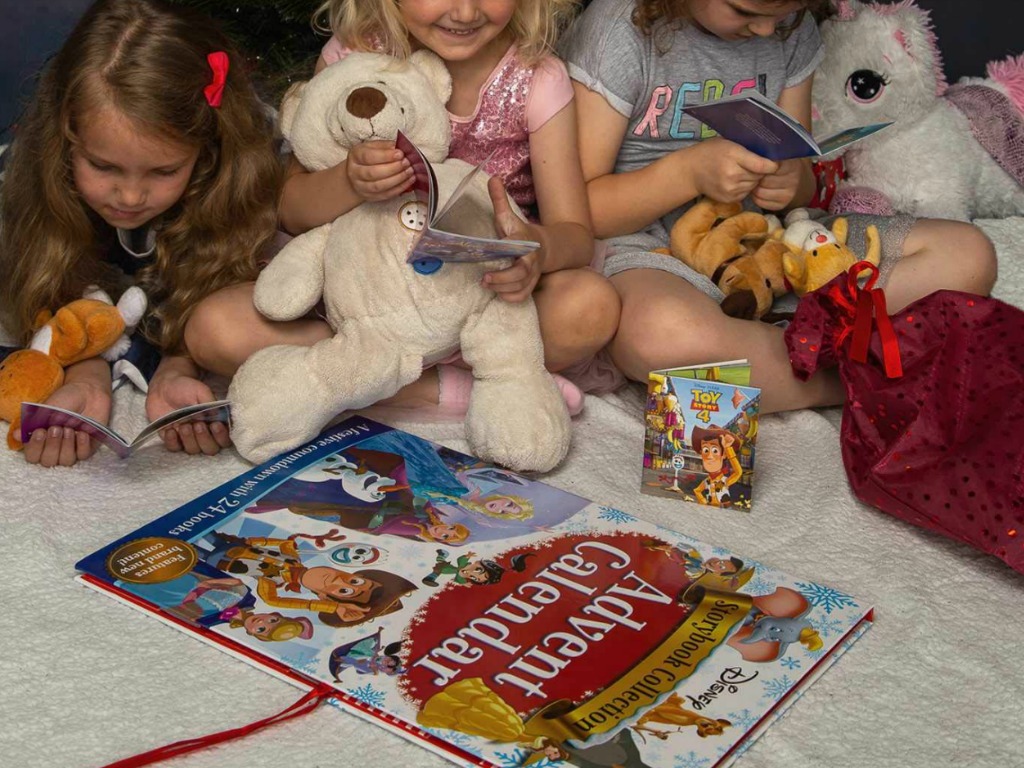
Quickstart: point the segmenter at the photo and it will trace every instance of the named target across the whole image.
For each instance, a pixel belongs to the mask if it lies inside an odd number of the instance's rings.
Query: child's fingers
[[[61,466],[72,466],[77,462],[76,441],[76,435],[75,430],[65,427],[59,442],[59,451],[57,461]]]
[[[80,431],[76,433],[76,454],[78,460],[84,460],[90,458],[95,451],[96,445],[88,433]]]
[[[736,161],[739,166],[750,174],[757,176],[767,176],[776,173],[779,169],[779,163],[760,156],[752,152],[746,151],[736,154]]]
[[[200,448],[198,443],[191,423],[183,423],[175,426],[184,451],[192,456],[200,452]]]
[[[193,431],[199,450],[205,455],[216,455],[220,450],[220,446],[212,436],[206,423],[200,421],[192,424]]]
[[[501,179],[497,177],[491,177],[488,182],[488,190],[494,211],[496,229],[501,237],[514,237],[520,226],[520,221],[513,211]]]
[[[213,422],[210,426],[210,432],[213,438],[221,448],[226,448],[232,446],[232,441],[229,428],[223,422]]]
[[[372,181],[354,181],[353,185],[361,196],[366,199],[375,201],[389,199],[396,196],[413,185],[414,179],[410,169],[409,173]]]
[[[396,177],[411,178],[414,173],[406,161],[379,164],[363,164],[354,166],[351,170],[350,177],[354,182],[371,183],[390,180]]]

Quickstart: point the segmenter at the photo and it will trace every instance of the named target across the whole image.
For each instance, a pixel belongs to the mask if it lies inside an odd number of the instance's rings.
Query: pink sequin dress
[[[519,58],[517,45],[512,45],[492,71],[481,88],[475,112],[467,116],[450,115],[452,130],[450,156],[478,165],[494,152],[485,168],[486,173],[502,178],[510,196],[531,220],[538,221],[537,203],[530,163],[530,135],[573,100],[572,85],[564,64],[554,56],[547,56],[534,65],[526,65]],[[352,52],[333,37],[322,49],[322,56],[327,64],[334,63]]]

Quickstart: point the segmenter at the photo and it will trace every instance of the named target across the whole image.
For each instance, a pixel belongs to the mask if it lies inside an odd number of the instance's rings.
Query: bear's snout
[[[361,87],[352,91],[346,101],[346,108],[349,113],[356,117],[364,119],[372,118],[382,111],[387,103],[387,97],[382,91],[371,87]]]

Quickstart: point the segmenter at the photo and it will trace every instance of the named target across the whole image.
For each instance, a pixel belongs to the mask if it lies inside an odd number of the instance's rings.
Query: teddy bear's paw
[[[273,281],[262,279],[258,280],[254,292],[253,301],[260,313],[273,320],[284,321],[300,318],[310,311],[321,297],[321,287],[312,285],[300,276],[276,274]]]
[[[518,471],[549,471],[562,461],[568,451],[571,433],[571,423],[567,407],[554,382],[546,372],[524,378],[497,380],[477,380],[474,384],[466,419],[467,437],[475,453],[485,459]]]
[[[257,352],[237,372],[229,388],[228,397],[232,404],[232,439],[240,454],[256,464],[305,443],[316,435],[330,419],[333,413],[328,406],[326,394],[320,390],[315,376],[310,373],[306,360],[307,347],[275,346]]]

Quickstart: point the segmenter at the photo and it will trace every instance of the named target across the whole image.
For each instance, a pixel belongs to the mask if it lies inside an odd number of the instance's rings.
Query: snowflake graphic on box
[[[636,522],[636,517],[617,509],[609,507],[599,506],[599,510],[598,519],[617,524],[626,524]]]
[[[833,610],[841,610],[848,607],[858,608],[856,601],[850,596],[835,589],[818,584],[797,582],[795,585],[800,592],[813,606],[823,608],[827,614],[831,614]]]
[[[786,668],[791,670],[800,668],[802,662],[798,659],[791,656],[787,656],[779,660],[780,665]]]
[[[780,698],[784,695],[793,687],[794,683],[787,675],[783,675],[782,677],[763,681],[762,685],[763,689],[763,699],[776,700]]]
[[[351,695],[367,704],[376,707],[380,707],[384,704],[386,697],[385,691],[375,688],[372,684],[367,684],[347,691]]]
[[[837,618],[821,617],[820,618],[810,617],[810,621],[814,629],[824,638],[828,638],[841,633],[846,629],[846,624]]]
[[[737,730],[747,731],[759,721],[758,715],[754,714],[750,710],[746,708],[740,711],[728,713],[727,718]]]
[[[690,751],[688,754],[677,757],[674,763],[674,768],[707,768],[710,764],[710,759],[697,755],[694,751]]]

